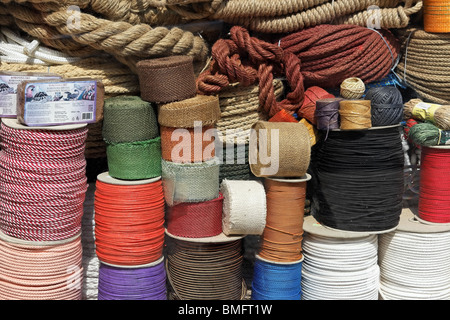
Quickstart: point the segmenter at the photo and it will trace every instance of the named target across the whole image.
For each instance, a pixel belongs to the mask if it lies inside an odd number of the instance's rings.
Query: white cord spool
[[[305,217],[304,228],[305,232],[303,244],[303,253],[304,257],[302,273],[302,300],[378,300],[379,278],[379,267],[377,263],[378,256],[377,234],[351,232],[331,230],[320,225],[312,216]]]
[[[450,300],[450,228],[448,224],[425,224],[416,219],[411,210],[404,209],[401,216],[399,227],[393,232],[385,234],[379,236],[380,293],[380,297],[384,300]]]
[[[221,184],[220,191],[224,197],[223,204],[223,210],[222,229],[225,235],[236,235],[240,234],[249,235],[261,235],[265,229],[267,211],[266,204],[266,195],[264,187],[261,181],[233,180],[224,179]]]

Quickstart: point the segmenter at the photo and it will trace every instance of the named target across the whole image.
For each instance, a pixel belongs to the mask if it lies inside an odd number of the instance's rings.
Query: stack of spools
[[[257,177],[264,179],[267,210],[265,226],[261,238],[261,244],[254,263],[254,273],[252,285],[252,300],[301,300],[301,271],[303,258],[301,245],[303,232],[303,223],[307,182],[310,178],[307,172],[309,166],[311,146],[309,132],[304,124],[297,122],[272,122],[260,121],[253,126],[254,133],[250,141],[250,148],[249,159],[252,172]]]
[[[86,162],[84,154],[87,129],[85,124],[44,127],[29,127],[19,124],[16,119],[2,119],[0,163],[0,200],[0,250],[2,258],[0,272],[0,299],[25,300],[81,300],[83,280],[81,225],[85,195],[87,189]]]
[[[164,259],[163,255],[164,235],[164,197],[161,178],[161,159],[160,138],[154,106],[136,96],[120,96],[105,100],[103,130],[103,136],[107,144],[107,156],[109,171],[97,176],[95,195],[95,236],[96,252],[100,262],[98,288],[98,300],[166,300]]]

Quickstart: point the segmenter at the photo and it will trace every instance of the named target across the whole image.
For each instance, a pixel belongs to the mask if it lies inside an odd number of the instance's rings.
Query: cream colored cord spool
[[[225,235],[261,235],[264,230],[266,219],[266,196],[264,186],[260,181],[230,180],[224,179],[221,184],[220,191],[224,197],[223,204],[223,209],[222,229]]]
[[[364,95],[365,89],[365,85],[363,81],[359,78],[355,77],[351,77],[344,80],[341,84],[340,89],[340,93],[343,98],[348,99],[359,99]]]

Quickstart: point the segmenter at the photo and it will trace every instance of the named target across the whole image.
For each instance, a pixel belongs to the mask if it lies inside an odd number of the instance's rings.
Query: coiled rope
[[[0,233],[0,267],[0,299],[5,300],[81,300],[83,277],[81,238],[79,234],[63,241],[34,242],[22,241],[4,234]]]
[[[117,266],[133,266],[144,265],[155,261],[161,258],[164,241],[164,199],[161,179],[143,180],[138,182],[122,183],[104,173],[98,176],[95,193],[95,230],[96,252],[100,261]]]
[[[48,129],[38,128],[32,131],[27,127],[17,124],[16,119],[3,119],[1,126],[0,179],[1,197],[0,214],[1,221],[0,228],[7,235],[30,241],[46,241],[68,239],[81,231],[81,218],[83,214],[83,204],[87,188],[86,169],[86,161],[84,157],[84,150],[87,133],[86,126],[69,126],[64,129]]]

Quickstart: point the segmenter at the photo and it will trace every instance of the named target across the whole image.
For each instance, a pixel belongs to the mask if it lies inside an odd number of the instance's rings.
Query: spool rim
[[[115,178],[109,175],[109,171],[108,171],[98,174],[97,176],[97,180],[102,182],[105,183],[113,185],[124,185],[126,186],[141,185],[153,183],[158,181],[161,180],[161,176],[155,177],[156,178],[137,180],[123,180]]]
[[[55,131],[74,130],[83,128],[87,126],[87,123],[81,124],[72,124],[62,125],[40,126],[27,126],[20,123],[17,119],[18,118],[2,118],[2,123],[9,127],[13,129],[24,130],[51,130]]]

